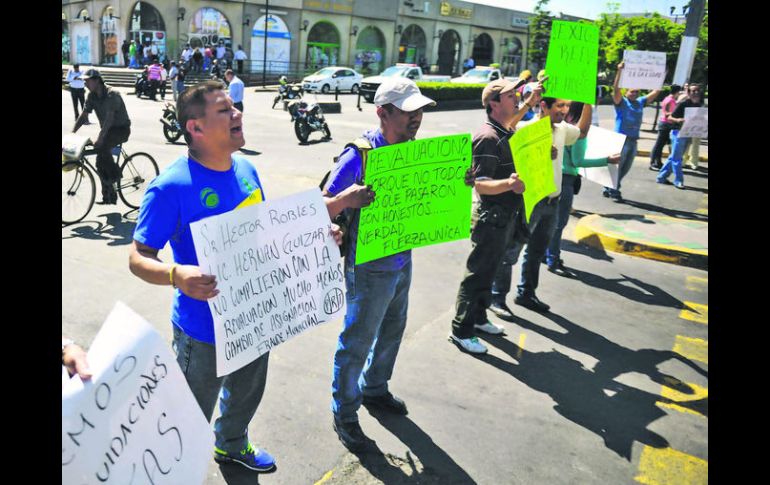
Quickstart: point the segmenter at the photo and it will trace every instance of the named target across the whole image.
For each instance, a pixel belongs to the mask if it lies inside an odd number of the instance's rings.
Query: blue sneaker
[[[270,454],[263,450],[254,447],[250,442],[247,448],[237,453],[232,454],[215,447],[214,460],[218,463],[223,463],[227,464],[234,463],[239,464],[249,469],[262,473],[273,473],[276,469],[275,460]]]

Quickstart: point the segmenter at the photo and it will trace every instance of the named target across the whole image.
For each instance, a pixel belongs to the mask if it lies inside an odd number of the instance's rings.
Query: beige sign
[[[440,14],[443,16],[450,16],[468,19],[472,19],[472,9],[461,8],[459,7],[453,6],[448,2],[441,2],[440,7]]]

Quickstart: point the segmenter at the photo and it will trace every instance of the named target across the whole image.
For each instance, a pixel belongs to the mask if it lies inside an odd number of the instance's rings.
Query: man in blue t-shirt
[[[603,196],[612,198],[615,202],[622,202],[621,188],[621,181],[630,170],[637,152],[637,142],[642,122],[644,106],[653,102],[661,91],[657,89],[645,96],[639,96],[640,92],[639,88],[629,88],[626,92],[626,96],[622,96],[619,86],[619,82],[624,65],[624,61],[619,64],[613,86],[613,100],[616,116],[615,131],[627,136],[621,152],[621,157],[618,167],[618,186],[616,190],[611,187],[604,187]]]
[[[193,393],[207,420],[211,419],[219,394],[221,415],[215,422],[215,461],[222,463],[236,463],[258,472],[269,473],[276,469],[273,457],[265,451],[252,446],[247,437],[248,425],[255,413],[264,392],[269,352],[225,377],[217,377],[213,321],[207,300],[218,294],[216,276],[202,272],[196,257],[190,227],[192,222],[265,200],[257,170],[247,159],[231,154],[245,144],[242,127],[242,116],[226,93],[223,83],[211,80],[188,89],[179,97],[177,105],[179,121],[190,151],[173,163],[149,185],[142,202],[129,259],[131,271],[145,281],[159,285],[172,285],[175,289],[172,318],[174,337],[173,344],[179,364]],[[171,246],[174,263],[160,261],[158,253],[168,242]]]
[[[390,393],[388,387],[406,323],[408,296],[411,280],[411,251],[406,251],[358,265],[355,261],[359,211],[348,209],[346,213],[351,221],[349,229],[352,243],[345,260],[345,273],[347,310],[334,357],[332,396],[333,427],[344,446],[352,451],[361,450],[368,442],[358,422],[357,411],[362,404],[397,414],[408,414],[404,402]],[[433,100],[422,95],[414,82],[405,78],[396,78],[381,84],[375,94],[374,101],[380,122],[380,128],[365,132],[363,136],[373,148],[405,142],[414,138],[421,124],[424,106],[436,104]],[[361,151],[351,147],[343,151],[324,191],[325,196],[336,196],[363,178],[365,172]]]

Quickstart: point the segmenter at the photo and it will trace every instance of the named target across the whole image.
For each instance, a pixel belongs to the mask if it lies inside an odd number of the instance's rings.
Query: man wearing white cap
[[[409,290],[411,282],[411,251],[406,251],[355,266],[357,229],[360,209],[344,209],[348,217],[351,246],[345,258],[345,273],[347,310],[334,358],[332,392],[333,427],[344,446],[353,452],[366,447],[367,439],[359,425],[357,412],[361,404],[403,416],[408,413],[404,402],[391,394],[388,387],[406,323]],[[374,101],[380,124],[379,128],[366,131],[362,137],[374,148],[405,142],[414,139],[421,124],[424,106],[436,104],[433,100],[422,95],[414,82],[404,77],[383,82],[375,93]],[[364,177],[366,152],[350,145],[342,152],[325,188],[324,196],[334,197]]]

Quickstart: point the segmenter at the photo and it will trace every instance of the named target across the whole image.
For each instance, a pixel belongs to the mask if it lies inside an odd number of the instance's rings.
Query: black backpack
[[[332,221],[339,226],[343,232],[343,240],[340,246],[340,252],[342,257],[346,256],[349,250],[351,244],[349,227],[358,215],[361,209],[346,209],[339,213]],[[344,148],[352,147],[358,152],[362,160],[362,174],[365,173],[368,152],[373,148],[368,140],[364,138],[358,138],[351,142],[346,144]],[[319,189],[323,192],[331,173],[330,169],[324,176],[319,184]],[[339,161],[339,155],[333,158],[335,164]],[[361,179],[356,182],[363,184],[363,175]]]

